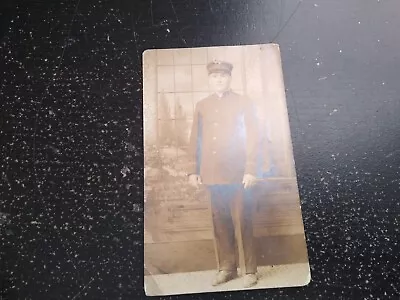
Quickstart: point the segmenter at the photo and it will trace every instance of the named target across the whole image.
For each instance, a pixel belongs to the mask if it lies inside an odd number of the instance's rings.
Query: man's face
[[[214,92],[222,93],[227,91],[230,87],[231,79],[231,75],[226,73],[211,73],[209,76],[209,82],[211,90]]]

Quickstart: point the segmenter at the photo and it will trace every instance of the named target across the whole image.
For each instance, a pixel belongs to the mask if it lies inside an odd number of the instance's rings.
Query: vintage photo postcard
[[[148,50],[143,53],[143,94],[145,163],[144,262],[144,282],[146,294],[150,296],[300,286],[308,284],[311,278],[294,163],[279,46],[275,44],[178,49]]]

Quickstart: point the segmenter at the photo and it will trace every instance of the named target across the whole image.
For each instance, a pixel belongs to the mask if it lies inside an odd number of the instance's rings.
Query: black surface
[[[281,47],[292,133],[313,280],[308,287],[234,293],[186,296],[182,299],[399,299],[399,175],[400,51],[399,18],[400,4],[397,0],[255,1],[199,1],[167,0],[137,1],[66,0],[62,1],[1,1],[0,55],[1,161],[0,211],[7,214],[1,219],[0,280],[1,299],[143,299],[142,276],[142,200],[143,196],[141,54],[147,48],[158,48],[267,43],[275,40]]]

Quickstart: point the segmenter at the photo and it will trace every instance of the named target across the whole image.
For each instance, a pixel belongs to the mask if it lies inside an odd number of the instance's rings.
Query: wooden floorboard
[[[184,272],[191,272],[207,270],[212,270],[216,268],[214,248],[212,240],[199,240],[195,241],[153,243],[145,244],[145,265],[147,269],[145,272],[151,274],[166,274]],[[307,262],[307,252],[304,237],[303,235],[291,235],[289,236],[277,236],[257,238],[258,250],[257,249],[258,257],[257,258],[258,264],[266,266],[271,265],[299,263]]]

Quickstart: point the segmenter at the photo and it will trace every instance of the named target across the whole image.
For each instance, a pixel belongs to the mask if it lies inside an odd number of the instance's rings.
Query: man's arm
[[[254,176],[258,176],[259,160],[260,147],[261,145],[260,141],[259,126],[255,106],[248,98],[245,108],[244,118],[246,131],[246,157],[245,174],[249,174]]]
[[[189,164],[187,172],[189,174],[199,174],[199,167],[201,155],[201,146],[202,130],[201,117],[199,108],[197,103],[195,110],[193,118],[193,122],[190,137],[188,153],[189,155]]]

